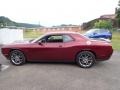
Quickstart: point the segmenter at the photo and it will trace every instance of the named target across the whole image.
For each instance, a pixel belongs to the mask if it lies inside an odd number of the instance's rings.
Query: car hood
[[[31,43],[27,41],[23,41],[21,42],[14,42],[10,44],[3,45],[3,48],[12,48],[12,47],[14,48],[17,47],[15,48],[20,47],[28,47],[33,43]]]

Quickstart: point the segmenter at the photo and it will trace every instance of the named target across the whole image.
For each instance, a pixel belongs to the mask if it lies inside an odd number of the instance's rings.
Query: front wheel
[[[79,53],[76,58],[76,61],[79,66],[83,68],[89,68],[93,66],[95,62],[95,56],[92,52],[88,51],[83,51]]]
[[[17,50],[12,50],[14,51],[11,51],[10,55],[10,59],[11,63],[18,66],[24,64],[26,60],[26,59],[24,55],[21,51]]]

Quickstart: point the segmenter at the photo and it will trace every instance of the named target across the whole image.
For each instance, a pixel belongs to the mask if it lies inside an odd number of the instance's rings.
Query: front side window
[[[54,43],[65,42],[69,42],[74,40],[71,36],[67,35],[50,35],[46,36],[42,38],[39,40],[38,39],[38,43],[39,41],[45,43],[45,42],[50,43]]]
[[[47,36],[46,41],[46,42],[55,43],[59,42],[63,42],[63,38],[62,35],[49,35],[51,36]]]

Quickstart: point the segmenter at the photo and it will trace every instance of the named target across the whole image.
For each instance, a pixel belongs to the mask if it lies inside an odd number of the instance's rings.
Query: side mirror
[[[39,41],[38,42],[39,45],[43,45],[44,42],[45,44],[45,40],[43,39]]]

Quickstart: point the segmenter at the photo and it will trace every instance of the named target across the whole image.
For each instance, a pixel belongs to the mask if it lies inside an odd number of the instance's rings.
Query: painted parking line
[[[9,69],[9,65],[1,65],[0,67],[0,71],[3,71],[7,69],[8,67]]]

